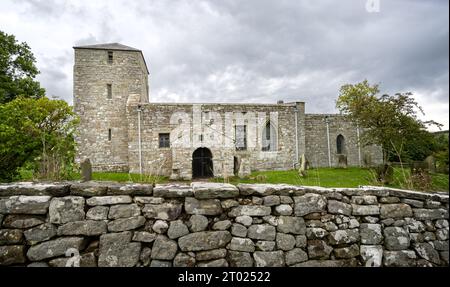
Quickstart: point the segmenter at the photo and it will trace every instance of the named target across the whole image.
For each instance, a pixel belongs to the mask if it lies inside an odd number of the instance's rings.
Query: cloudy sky
[[[72,103],[73,45],[118,42],[143,50],[150,72],[150,100],[154,102],[238,102],[273,103],[278,100],[291,101],[305,101],[308,113],[335,113],[335,103],[340,85],[354,83],[367,79],[372,83],[379,83],[383,92],[390,93],[411,91],[425,110],[426,118],[440,122],[448,130],[449,99],[449,2],[445,0],[379,0],[379,12],[373,12],[377,5],[367,10],[367,2],[376,0],[311,0],[307,1],[287,0],[228,0],[214,1],[188,0],[114,1],[0,0],[0,30],[16,36],[18,40],[27,42],[36,56],[40,72],[39,79],[49,96],[58,96]]]

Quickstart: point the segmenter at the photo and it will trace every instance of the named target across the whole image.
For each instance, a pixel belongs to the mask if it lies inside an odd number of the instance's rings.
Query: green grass
[[[169,182],[169,178],[167,177],[151,175],[143,175],[130,173],[108,172],[92,172],[92,180],[101,181],[129,182],[142,183],[165,183]],[[33,176],[32,172],[28,172],[24,171],[25,172],[21,172],[20,179],[23,180],[33,180]],[[78,173],[76,173],[71,176],[71,180],[80,180],[82,176]]]
[[[243,178],[233,177],[226,180],[219,178],[210,179],[213,182],[229,182],[233,184],[244,183],[272,183],[274,184],[281,183],[296,185],[330,187],[342,187],[353,188],[362,185],[377,185],[373,173],[368,169],[353,167],[345,169],[331,168],[319,168],[308,170],[307,177],[299,177],[297,170],[277,171],[265,171],[253,172],[250,176]],[[170,182],[168,177],[124,173],[102,172],[93,172],[93,180],[104,181],[147,183],[165,183]],[[431,174],[432,180],[432,186],[430,191],[449,191],[449,176],[445,174]],[[410,170],[405,168],[403,173],[400,168],[394,168],[394,178],[393,183],[388,186],[398,188],[408,188],[405,182],[405,177],[409,179]],[[21,175],[21,180],[32,180],[32,173],[23,172]],[[74,174],[72,179],[77,180],[81,178],[80,174]]]
[[[282,183],[296,185],[312,186],[331,187],[342,187],[353,188],[362,185],[377,185],[374,174],[368,169],[353,167],[345,169],[333,168],[321,168],[308,170],[308,173],[306,177],[299,176],[297,170],[277,171],[265,171],[253,172],[250,176],[243,178],[232,177],[227,181],[234,184],[243,183]],[[432,187],[430,191],[449,191],[449,179],[448,175],[442,174],[432,174]],[[388,186],[398,188],[406,188],[404,177],[409,178],[409,169],[404,169],[405,176],[399,167],[394,169],[394,178],[393,183]],[[214,179],[211,181],[220,182],[224,182],[224,179]]]

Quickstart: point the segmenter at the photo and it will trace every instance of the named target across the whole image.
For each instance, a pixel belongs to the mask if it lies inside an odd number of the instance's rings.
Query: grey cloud
[[[449,91],[448,66],[449,54],[448,1],[394,1],[380,0],[381,13],[368,13],[365,9],[366,0],[333,1],[329,0],[315,1],[266,0],[240,1],[231,0],[215,1],[124,1],[104,2],[96,6],[74,2],[57,2],[49,4],[36,0],[28,2],[27,7],[33,7],[32,14],[49,17],[49,30],[58,28],[51,25],[68,21],[76,25],[70,36],[71,42],[63,45],[49,35],[49,45],[58,46],[62,54],[69,53],[66,64],[53,63],[65,67],[55,71],[48,65],[41,70],[48,93],[63,93],[66,100],[71,98],[71,85],[72,45],[92,44],[104,42],[119,42],[142,49],[150,70],[151,101],[206,102],[275,102],[280,99],[307,102],[307,113],[335,112],[335,102],[341,85],[367,79],[372,83],[380,83],[383,91],[391,93],[410,91],[428,98],[434,103],[439,102],[448,106]],[[61,78],[61,73],[69,73],[65,80],[52,80]]]

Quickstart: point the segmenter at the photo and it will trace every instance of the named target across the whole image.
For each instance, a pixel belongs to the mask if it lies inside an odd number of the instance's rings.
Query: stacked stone
[[[21,183],[0,185],[0,265],[21,266],[62,266],[105,267],[109,266],[190,267],[247,267],[318,266],[329,267],[352,266],[448,266],[448,195],[425,193],[383,188],[365,187],[354,189],[333,189],[263,184],[241,184],[237,186],[227,184],[194,182],[190,185],[163,185],[121,184],[106,182],[87,182],[69,184],[39,184]]]

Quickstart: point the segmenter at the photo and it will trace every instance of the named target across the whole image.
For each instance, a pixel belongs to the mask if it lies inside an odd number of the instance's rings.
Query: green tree
[[[18,169],[26,164],[32,167],[36,174],[44,177],[57,179],[67,177],[73,166],[75,150],[74,134],[78,120],[71,107],[64,100],[52,100],[45,97],[37,99],[19,97],[14,100],[0,106],[0,179],[4,181],[12,180],[18,174]]]
[[[353,85],[349,84],[341,87],[339,96],[336,105],[338,109],[361,127],[364,131],[361,139],[364,144],[376,144],[382,146],[385,160],[393,157],[397,157],[401,160],[403,157],[407,157],[414,153],[427,153],[427,151],[411,150],[406,148],[421,140],[428,142],[424,137],[427,137],[426,126],[431,124],[441,126],[441,125],[432,121],[421,121],[417,116],[418,112],[423,113],[422,109],[413,98],[411,93],[398,93],[393,96],[387,95],[379,95],[379,89],[378,85],[370,85],[366,79],[365,81]],[[422,154],[417,156],[423,157],[425,155]]]
[[[0,104],[9,102],[19,96],[34,98],[39,98],[45,96],[45,90],[41,88],[39,82],[34,80],[36,76],[39,72],[35,65],[35,58],[28,45],[24,42],[18,43],[14,36],[0,31]]]

